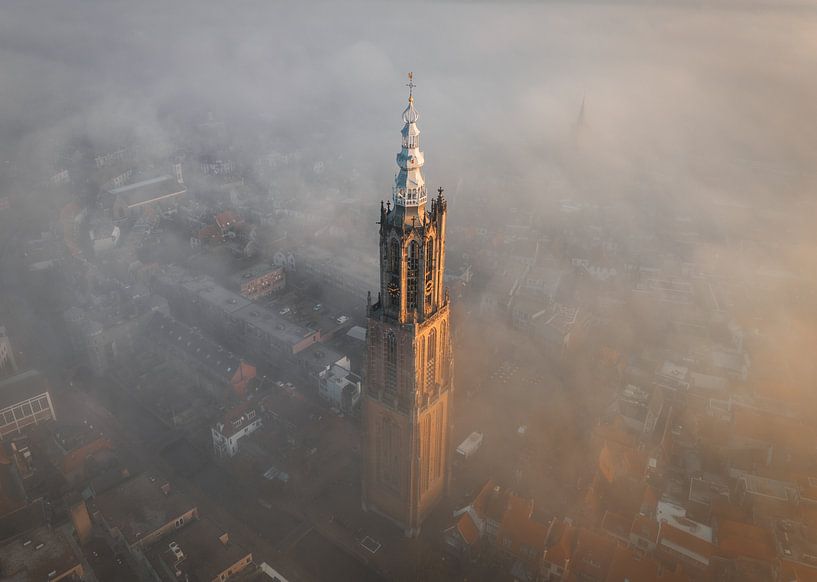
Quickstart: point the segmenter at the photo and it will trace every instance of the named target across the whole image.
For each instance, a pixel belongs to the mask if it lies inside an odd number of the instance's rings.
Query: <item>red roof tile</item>
[[[478,542],[480,538],[479,530],[474,523],[470,514],[466,512],[462,515],[457,523],[457,529],[465,542],[472,546]]]
[[[651,582],[657,579],[658,571],[658,564],[650,558],[641,555],[628,548],[617,547],[605,579],[606,582]]]
[[[762,560],[773,560],[776,555],[774,543],[768,531],[758,526],[722,518],[719,522],[717,533],[718,545],[718,554],[728,558],[747,557]]]

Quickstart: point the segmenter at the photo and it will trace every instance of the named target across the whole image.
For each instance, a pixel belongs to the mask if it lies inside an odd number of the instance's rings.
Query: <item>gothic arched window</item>
[[[412,241],[408,247],[406,286],[407,309],[412,310],[417,308],[417,292],[420,251],[417,241]]]
[[[378,479],[383,483],[393,488],[399,487],[400,465],[399,460],[401,453],[401,439],[400,430],[396,423],[389,417],[385,417],[380,424],[377,442],[378,474]]]
[[[437,350],[437,334],[435,329],[432,329],[428,337],[426,360],[425,381],[427,389],[433,389],[435,382],[435,366]]]
[[[397,387],[397,339],[393,331],[388,331],[385,337],[385,386],[387,390],[395,391]]]
[[[417,370],[423,370],[426,346],[426,341],[424,337],[420,337],[417,353]],[[424,378],[420,377],[420,382]],[[418,387],[422,390],[422,385]]]
[[[446,361],[448,356],[447,341],[447,323],[444,319],[441,324],[441,332],[440,353],[442,358],[444,362]]]
[[[434,263],[434,242],[433,238],[429,237],[426,242],[425,265],[425,301],[427,305],[430,305],[432,301],[433,287]]]
[[[401,253],[400,244],[397,239],[392,239],[390,244],[389,257],[389,270],[393,273],[398,274],[400,270],[400,265]]]

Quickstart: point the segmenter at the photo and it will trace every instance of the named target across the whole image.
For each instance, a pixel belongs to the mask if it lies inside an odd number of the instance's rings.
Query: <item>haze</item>
[[[421,580],[690,579],[815,580],[817,446],[814,347],[817,340],[817,122],[817,11],[813,2],[683,1],[494,3],[484,2],[13,2],[0,4],[0,329],[17,361],[0,365],[0,385],[36,369],[49,393],[54,419],[0,431],[0,578],[27,580],[55,570],[19,549],[27,538],[68,547],[85,580],[165,579],[164,563],[193,581],[219,575],[250,555],[239,576],[262,581],[273,569],[288,580]],[[367,365],[383,351],[361,337],[387,293],[386,256],[379,262],[381,201],[391,201],[410,70],[429,197],[443,186],[447,209],[445,283],[450,292],[454,370],[447,492],[415,533],[361,509],[361,477],[367,465]],[[196,533],[157,529],[151,543],[113,534],[109,514],[158,480],[196,509]],[[314,334],[313,361],[301,356],[298,342],[273,355],[248,344],[251,326],[205,314],[197,294],[243,295],[290,334]],[[247,378],[204,379],[198,355],[172,352],[175,333],[253,371]],[[149,199],[150,211],[117,210],[122,187],[160,178],[174,185],[172,208]],[[486,499],[501,499],[500,522],[527,502],[526,543],[491,533]],[[682,517],[696,558],[661,553],[664,525]],[[218,449],[225,424],[264,418],[235,452]],[[237,279],[280,272],[280,289],[249,297]],[[64,434],[84,430],[76,468],[66,469]],[[358,393],[334,400],[322,391],[333,373]],[[641,518],[656,526],[651,546],[640,546],[634,531]],[[474,432],[481,436],[474,459],[456,447]],[[33,511],[29,529],[14,524],[19,511]],[[698,481],[722,497],[694,497]],[[99,483],[114,473],[121,482],[103,491]],[[24,446],[34,460],[19,464]],[[602,565],[582,572],[580,561]]]

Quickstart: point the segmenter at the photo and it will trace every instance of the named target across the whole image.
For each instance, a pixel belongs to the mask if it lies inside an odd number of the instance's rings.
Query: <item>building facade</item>
[[[319,373],[318,388],[319,395],[329,404],[345,414],[352,414],[359,401],[362,383],[360,377],[351,372],[351,362],[347,356],[328,366]]]
[[[283,267],[264,264],[260,264],[245,270],[233,277],[234,286],[242,296],[252,301],[256,301],[265,297],[268,297],[280,292],[285,288],[286,282],[285,272]]]
[[[224,417],[211,428],[214,454],[219,458],[235,456],[239,450],[239,441],[259,429],[262,425],[262,419],[257,413],[256,407],[247,401],[228,410]]]
[[[0,441],[22,433],[23,429],[30,425],[35,425],[56,419],[48,382],[45,376],[36,370],[29,370],[0,381]]]
[[[16,374],[17,372],[17,365],[15,360],[13,347],[4,327],[0,325],[0,377]]]
[[[380,291],[375,302],[368,300],[367,361],[364,407],[364,450],[363,507],[386,517],[403,528],[407,536],[417,535],[423,521],[445,492],[448,482],[452,372],[448,291],[444,288],[445,238],[447,203],[440,188],[437,197],[428,202],[422,173],[423,155],[419,148],[418,116],[410,93],[408,106],[403,113],[402,147],[397,159],[399,169],[393,190],[393,203],[381,204],[380,229]]]

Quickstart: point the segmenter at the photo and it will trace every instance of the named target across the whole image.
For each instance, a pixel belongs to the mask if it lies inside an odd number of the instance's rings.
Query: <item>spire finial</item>
[[[409,89],[409,102],[413,104],[413,88],[417,86],[413,82],[413,72],[409,72],[408,74],[408,78],[409,82],[405,85],[410,88]]]

